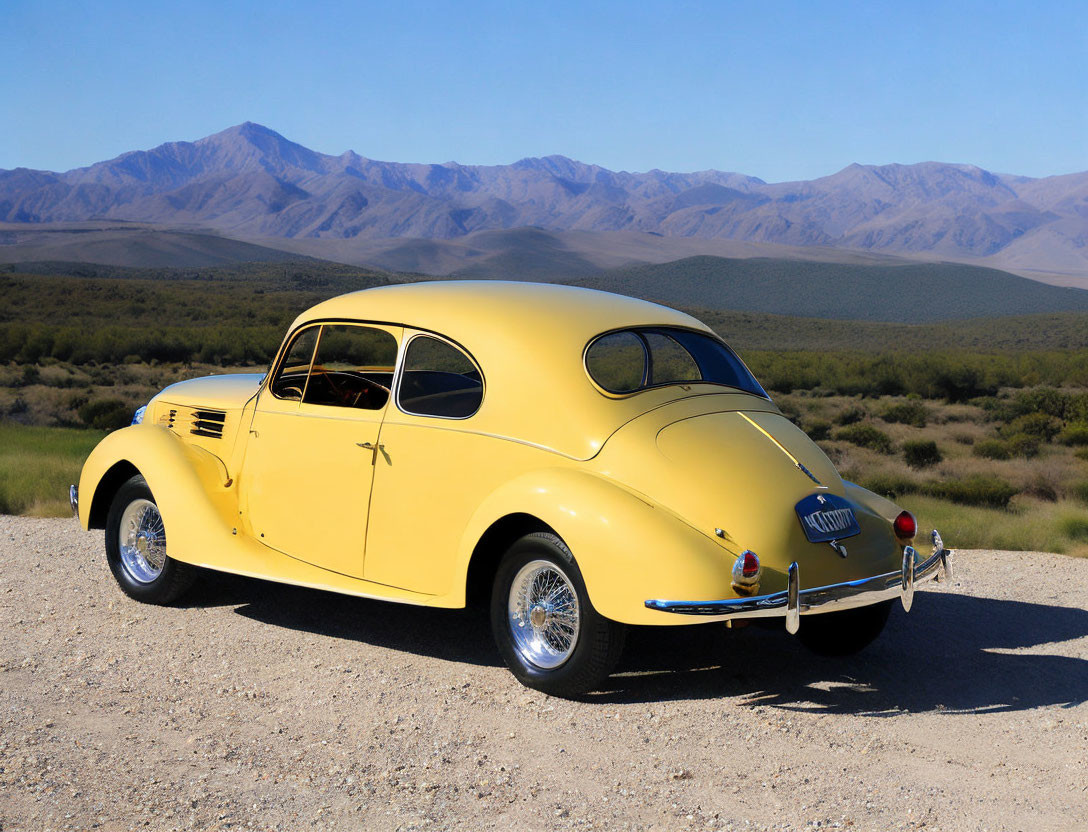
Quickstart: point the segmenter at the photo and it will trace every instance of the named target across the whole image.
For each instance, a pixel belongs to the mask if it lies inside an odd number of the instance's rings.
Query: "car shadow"
[[[205,578],[190,600],[180,606],[196,608],[234,606],[236,614],[269,625],[336,639],[349,640],[381,647],[481,666],[498,666],[502,663],[493,642],[486,614],[479,610],[431,608],[373,600],[218,572],[213,578]]]
[[[719,624],[631,628],[621,664],[601,689],[583,698],[592,703],[629,703],[740,697],[750,706],[887,717],[906,712],[1008,712],[1047,706],[1072,707],[1088,700],[1088,659],[1054,655],[1044,647],[1088,636],[1088,610],[1007,600],[984,599],[940,590],[917,593],[909,616],[896,604],[883,635],[863,652],[843,659],[814,656],[780,626],[752,626],[730,630]],[[500,666],[486,615],[478,610],[445,610],[375,601],[237,576],[217,575],[191,604],[197,607],[234,606],[237,614],[269,625],[479,666]],[[1031,653],[1006,651],[1036,647]]]
[[[1046,652],[1045,646],[1088,636],[1088,610],[968,596],[946,591],[918,592],[909,616],[896,604],[883,635],[861,653],[841,659],[816,656],[780,628],[753,627],[729,631],[719,627],[673,628],[639,628],[632,631],[623,661],[605,689],[588,697],[597,701],[636,702],[740,696],[750,705],[829,713],[891,716],[906,712],[1008,712],[1047,706],[1073,707],[1088,700],[1088,660]],[[1008,651],[1039,647],[1030,653]]]

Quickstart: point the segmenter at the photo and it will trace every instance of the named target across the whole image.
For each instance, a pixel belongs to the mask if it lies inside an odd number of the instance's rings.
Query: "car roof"
[[[614,430],[644,412],[689,394],[678,387],[659,388],[623,398],[605,396],[591,383],[583,363],[583,351],[590,340],[603,332],[635,326],[674,326],[713,332],[697,319],[668,307],[616,294],[565,285],[480,280],[476,281],[433,281],[377,287],[334,297],[311,308],[297,318],[292,328],[315,321],[346,320],[388,324],[435,332],[463,346],[478,363],[485,379],[485,396],[480,410],[463,424],[465,429],[536,445],[579,459],[594,457]],[[427,422],[426,417],[411,417],[391,409],[386,418]]]
[[[311,308],[296,320],[296,325],[311,320],[338,318],[402,324],[416,328],[431,330],[460,341],[455,333],[530,338],[556,337],[580,341],[579,347],[599,332],[641,324],[669,325],[706,329],[697,319],[665,306],[617,294],[573,286],[525,282],[481,280],[421,281],[420,282],[377,287],[334,297]]]

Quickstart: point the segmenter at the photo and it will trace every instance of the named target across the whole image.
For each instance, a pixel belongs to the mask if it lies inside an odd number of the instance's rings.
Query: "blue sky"
[[[173,140],[191,140],[251,119],[319,151],[337,154],[348,149],[382,160],[492,164],[556,153],[620,170],[734,170],[774,181],[824,176],[852,163],[971,162],[995,171],[1040,176],[1088,169],[1088,4],[1082,2],[682,2],[277,2],[55,2],[0,0],[0,169],[19,166],[63,170]]]

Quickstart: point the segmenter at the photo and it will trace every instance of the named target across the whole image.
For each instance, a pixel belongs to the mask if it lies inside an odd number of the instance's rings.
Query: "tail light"
[[[752,550],[746,550],[736,558],[732,571],[732,587],[740,595],[749,596],[758,592],[761,578],[761,565],[758,557]]]
[[[742,575],[747,578],[756,576],[760,570],[760,565],[758,557],[755,553],[750,550],[746,550],[741,557],[742,570]]]
[[[893,527],[896,537],[902,540],[913,540],[917,533],[917,524],[913,515],[907,511],[902,511],[893,522]]]

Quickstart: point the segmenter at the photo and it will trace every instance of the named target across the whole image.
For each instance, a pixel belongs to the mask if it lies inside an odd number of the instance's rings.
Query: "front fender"
[[[178,561],[193,562],[201,560],[201,553],[217,540],[231,536],[237,513],[237,501],[223,462],[210,452],[183,442],[166,428],[148,424],[141,424],[118,430],[106,436],[94,449],[84,464],[79,483],[80,502],[79,519],[84,530],[90,527],[92,508],[100,497],[99,491],[109,479],[107,475],[120,464],[132,465],[145,478],[154,496],[168,533],[168,555]]]
[[[736,554],[720,543],[612,481],[589,472],[556,468],[532,472],[503,485],[485,500],[468,525],[459,552],[459,574],[465,575],[476,544],[493,523],[514,513],[530,514],[547,524],[563,539],[575,556],[594,607],[605,617],[627,624],[678,624],[691,623],[645,607],[647,598],[735,598],[731,585],[731,570]]]

